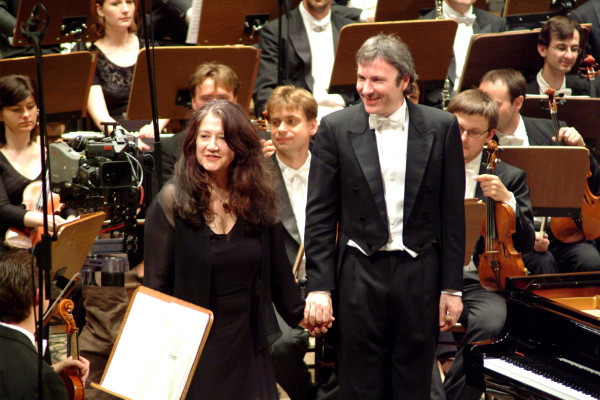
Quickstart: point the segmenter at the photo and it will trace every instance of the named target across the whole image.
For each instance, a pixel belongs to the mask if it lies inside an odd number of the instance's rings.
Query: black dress
[[[295,326],[302,317],[304,305],[298,285],[294,281],[289,262],[284,252],[281,225],[261,232],[252,232],[245,221],[239,217],[229,234],[217,235],[204,223],[200,226],[192,226],[172,214],[172,197],[164,193],[174,192],[174,185],[167,184],[151,205],[147,213],[145,229],[145,285],[210,309],[214,314],[214,322],[188,392],[188,399],[278,400],[273,369],[268,345],[278,337],[279,330],[273,312],[273,302],[288,324]]]

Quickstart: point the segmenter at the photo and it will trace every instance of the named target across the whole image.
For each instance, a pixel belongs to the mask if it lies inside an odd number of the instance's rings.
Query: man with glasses
[[[509,204],[516,216],[516,231],[512,237],[515,249],[520,252],[528,252],[532,250],[535,242],[535,233],[533,225],[533,215],[524,171],[505,163],[497,163],[494,174],[486,174],[483,147],[494,137],[499,117],[498,106],[494,99],[479,89],[470,89],[460,93],[450,101],[448,108],[457,118],[461,135],[465,167],[465,198],[477,198],[484,200],[487,196],[498,202]],[[500,336],[506,319],[506,306],[504,297],[501,293],[485,290],[480,284],[477,267],[480,255],[484,248],[484,240],[481,236],[475,248],[471,262],[463,268],[463,285],[462,298],[464,306],[459,322],[467,329],[462,343],[485,340]],[[443,388],[447,399],[480,400],[482,393],[466,385],[463,367],[463,347],[461,347],[446,375]],[[431,389],[439,394],[442,383],[435,371]]]
[[[576,62],[581,51],[580,36],[581,28],[577,22],[565,16],[554,16],[542,28],[538,36],[538,44],[537,48],[540,55],[544,60],[543,68],[538,73],[527,85],[527,94],[544,94],[549,86],[553,88],[557,94],[580,96],[590,96],[590,82],[576,74],[569,74]],[[593,83],[598,86],[598,80]]]

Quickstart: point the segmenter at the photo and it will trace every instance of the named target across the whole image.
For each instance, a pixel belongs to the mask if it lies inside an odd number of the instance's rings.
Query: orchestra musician
[[[582,49],[580,41],[581,27],[575,20],[565,16],[555,16],[546,22],[542,27],[538,37],[537,51],[544,60],[544,65],[534,78],[527,83],[527,94],[545,95],[548,86],[552,87],[557,95],[562,94],[567,95],[590,96],[590,88],[588,80],[576,74],[568,74],[575,64]],[[598,87],[600,81],[596,80],[592,83]]]
[[[357,89],[363,103],[331,114],[322,119],[312,148],[307,201],[305,237],[308,295],[304,321],[313,325],[331,321],[333,309],[331,295],[336,298],[336,319],[341,339],[337,350],[340,397],[348,399],[423,399],[429,396],[431,385],[431,366],[439,329],[448,330],[455,323],[461,312],[462,264],[464,253],[464,167],[456,118],[440,110],[413,104],[404,97],[406,89],[416,77],[412,57],[407,46],[396,37],[382,34],[366,39],[357,54]]]
[[[551,120],[526,117],[520,115],[520,111],[524,101],[526,90],[525,78],[517,71],[509,69],[491,70],[483,76],[479,88],[495,99],[499,106],[500,115],[497,134],[500,145],[534,146],[542,146],[553,145],[554,128]],[[547,235],[537,232],[534,252],[523,254],[523,259],[531,274],[589,271],[600,270],[600,255],[594,242],[582,240],[576,243],[562,243],[550,233],[550,240]],[[558,134],[559,140],[563,140],[565,145],[576,146],[585,146],[583,139],[579,133],[572,127],[561,127]],[[593,175],[588,178],[588,185],[594,194],[600,193],[600,171],[597,160],[590,151],[590,169]]]
[[[207,62],[199,65],[189,79],[188,84],[191,100],[192,110],[197,111],[209,102],[217,100],[225,100],[236,103],[240,82],[236,73],[227,65],[211,62]],[[168,139],[166,139],[162,148],[163,152],[163,176],[165,182],[173,176],[174,166],[181,155],[185,134],[179,133]]]
[[[448,110],[457,117],[462,139],[466,182],[464,198],[478,198],[482,200],[486,197],[510,205],[516,218],[516,232],[511,236],[515,250],[521,252],[530,252],[536,239],[533,224],[533,215],[524,171],[503,162],[497,163],[493,176],[485,173],[485,161],[482,150],[485,144],[494,137],[499,116],[498,107],[493,98],[478,89],[471,89],[462,92],[450,100]],[[477,269],[480,254],[484,251],[484,237],[479,237],[470,265],[464,266],[464,271],[462,299],[464,306],[459,322],[466,328],[463,343],[489,339],[498,336],[502,331],[506,318],[506,307],[503,294],[486,290],[481,286]],[[463,347],[460,347],[442,385],[447,399],[457,400],[480,399],[482,393],[466,385],[463,367]],[[441,380],[434,381],[432,385],[441,385]]]
[[[135,66],[141,46],[140,41],[134,32],[138,29],[135,22],[135,0],[95,0],[95,16],[97,21],[96,26],[100,37],[88,50],[93,51],[98,51],[97,65],[89,95],[87,107],[90,116],[96,128],[103,131],[102,122],[119,122],[127,131],[138,131],[142,137],[154,137],[154,131],[152,123],[148,124],[144,121],[126,121],[125,114],[127,108]],[[159,119],[159,131],[163,130],[169,119]]]
[[[0,261],[0,399],[31,399],[38,398],[38,355],[35,334],[39,300],[44,302],[44,308],[48,307],[49,301],[43,298],[43,290],[39,290],[37,285],[38,266],[34,261],[32,266],[32,255],[28,251],[20,249],[9,251],[3,254]],[[89,362],[81,356],[78,360],[66,359],[51,366],[44,362],[42,374],[42,388],[44,399],[49,400],[69,400],[65,384],[58,374],[68,368],[75,368],[79,370],[81,380],[85,383],[89,370]],[[33,296],[35,292],[35,301]]]
[[[26,187],[32,183],[41,179],[41,158],[37,127],[38,111],[35,90],[29,78],[21,75],[8,75],[0,78],[0,231],[3,243],[8,229],[12,227],[21,228],[33,228],[43,226],[45,213],[32,206],[23,209],[23,193]],[[59,215],[48,219],[48,224],[50,229],[65,222]],[[0,253],[5,251],[5,246],[0,246]],[[34,202],[38,199],[30,199]]]
[[[166,184],[155,198],[147,213],[145,229],[145,284],[149,287],[212,310],[215,318],[188,393],[190,399],[278,399],[269,345],[281,335],[273,309],[273,304],[289,326],[296,327],[301,320],[305,304],[285,252],[282,229],[277,217],[276,195],[268,178],[267,168],[258,134],[241,107],[227,101],[221,100],[207,104],[190,118],[183,146],[183,153],[175,168],[175,178]]]
[[[274,172],[275,190],[278,196],[278,214],[283,226],[285,248],[290,263],[294,265],[300,246],[303,242],[308,179],[310,162],[309,144],[317,129],[317,119],[318,106],[312,95],[307,90],[289,85],[275,88],[266,104],[270,122],[272,142],[275,147],[275,155],[271,156],[271,161]],[[283,335],[272,346],[271,353],[278,382],[289,396],[291,400],[314,400],[317,387],[311,382],[311,375],[304,361],[304,357],[308,348],[308,334],[302,327],[290,328],[276,313]],[[305,281],[305,263],[303,259],[298,269],[296,278],[301,281]]]

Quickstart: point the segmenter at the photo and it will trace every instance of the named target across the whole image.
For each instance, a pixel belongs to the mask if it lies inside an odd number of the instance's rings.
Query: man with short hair
[[[38,265],[32,265],[32,256],[27,250],[13,250],[4,254],[0,260],[0,399],[33,399],[38,397],[38,360],[37,345],[35,336],[36,328],[36,323],[39,301],[44,302],[44,308],[48,307],[48,302],[37,286],[38,278]],[[67,400],[68,396],[64,383],[58,374],[67,368],[78,368],[83,384],[88,376],[89,368],[89,362],[81,356],[79,360],[67,359],[55,364],[51,367],[44,362],[42,374],[42,388],[44,399],[51,400]]]
[[[491,70],[483,76],[479,88],[495,99],[499,106],[500,116],[497,134],[500,145],[533,146],[540,146],[553,145],[554,127],[551,119],[543,119],[523,117],[519,114],[524,101],[526,89],[524,77],[517,71],[510,69]],[[522,256],[531,274],[539,274],[584,271],[600,270],[600,256],[594,242],[583,240],[577,243],[566,244],[559,241],[550,234],[550,239],[538,232],[536,238],[535,251]],[[583,139],[579,133],[573,127],[561,127],[557,136],[567,145],[574,146],[585,146]],[[590,151],[590,169],[592,176],[588,178],[588,184],[593,193],[600,193],[600,171],[597,160]]]
[[[327,90],[329,86],[340,29],[344,26],[353,22],[331,7],[332,0],[303,0],[298,7],[290,11],[290,19],[283,18],[282,31],[285,35],[289,27],[289,39],[285,43],[287,50],[282,84],[291,84],[297,87],[301,87],[311,92],[319,105],[319,118],[331,112],[342,108],[354,101],[354,97],[349,95],[328,94]],[[262,50],[259,68],[253,93],[256,115],[260,116],[271,93],[278,83],[278,32],[280,19],[276,19],[267,23],[260,32],[258,48]]]
[[[545,94],[547,88],[551,87],[555,90],[556,94],[584,96],[590,96],[590,85],[588,81],[577,74],[569,74],[576,62],[581,51],[580,39],[581,29],[578,23],[569,17],[561,16],[555,16],[546,22],[539,33],[537,49],[539,54],[544,60],[544,66],[531,81],[527,83],[527,94]],[[598,80],[594,84],[598,88]]]
[[[321,120],[311,155],[305,234],[308,291],[305,321],[312,321],[312,326],[332,322],[332,295],[336,303],[336,322],[339,326],[338,372],[341,397],[345,399],[424,399],[430,395],[432,364],[439,329],[446,330],[453,326],[461,312],[462,268],[464,253],[464,165],[456,117],[439,110],[415,104],[405,99],[406,88],[417,78],[411,54],[406,45],[396,36],[380,34],[366,40],[357,53],[357,87],[362,103],[331,114]]]
[[[284,242],[289,262],[294,266],[300,246],[303,242],[308,179],[310,162],[309,144],[317,129],[317,116],[318,106],[312,95],[307,90],[289,85],[275,88],[270,97],[266,107],[270,122],[272,142],[276,150],[271,159],[274,170],[275,189],[279,199],[278,215],[284,228]],[[312,382],[310,373],[303,359],[308,347],[308,333],[300,327],[291,329],[276,312],[283,335],[272,346],[271,353],[277,381],[289,396],[291,400],[304,400],[315,399],[316,387]],[[305,281],[305,262],[302,261],[295,276],[301,282]]]
[[[197,111],[209,102],[217,100],[227,100],[234,103],[237,101],[237,94],[240,86],[240,82],[236,73],[228,66],[219,63],[207,62],[199,65],[189,79],[188,84],[193,111]],[[173,176],[174,165],[181,155],[183,143],[185,138],[185,133],[179,133],[165,141],[162,148],[163,152],[163,179],[165,182]]]
[[[462,140],[466,183],[464,198],[488,198],[510,205],[515,215],[515,232],[511,237],[515,250],[519,252],[531,252],[535,241],[535,233],[533,225],[533,215],[524,171],[505,163],[497,163],[493,174],[486,174],[486,161],[483,157],[483,147],[494,137],[499,117],[498,107],[493,98],[478,89],[469,89],[452,98],[447,109],[457,117]],[[466,329],[462,342],[469,343],[498,337],[502,331],[506,320],[506,304],[502,294],[484,289],[481,285],[478,273],[479,257],[484,251],[484,238],[480,237],[475,248],[471,262],[464,267],[463,294],[464,309],[459,320]],[[461,347],[447,373],[443,385],[446,398],[454,400],[480,400],[482,393],[466,385],[464,371],[463,347]],[[441,386],[441,380],[434,380],[433,385]]]

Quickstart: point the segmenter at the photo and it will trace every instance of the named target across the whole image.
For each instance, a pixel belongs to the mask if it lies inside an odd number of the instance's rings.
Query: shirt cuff
[[[446,290],[442,290],[441,293],[454,296],[462,297],[462,291],[455,290],[449,289],[444,289]]]
[[[326,294],[330,296],[331,296],[331,295],[330,291],[311,291],[313,292],[309,292],[309,294],[313,293],[318,294]]]

